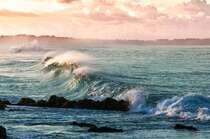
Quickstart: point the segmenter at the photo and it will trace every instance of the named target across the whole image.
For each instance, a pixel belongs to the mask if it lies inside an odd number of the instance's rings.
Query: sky
[[[3,35],[28,34],[39,35],[47,35],[64,36],[76,38],[105,39],[135,39],[144,40],[163,39],[186,38],[210,38],[210,0],[0,0],[0,34]]]

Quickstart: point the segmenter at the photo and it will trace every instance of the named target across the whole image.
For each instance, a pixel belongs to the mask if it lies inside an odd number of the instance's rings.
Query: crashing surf
[[[176,117],[184,119],[210,120],[210,99],[208,96],[196,95],[191,94],[179,97],[177,96],[171,98],[167,98],[163,100],[159,100],[159,102],[154,106],[147,103],[149,98],[150,93],[145,93],[144,89],[124,83],[108,79],[106,73],[98,71],[94,68],[93,68],[94,58],[86,54],[75,51],[70,51],[65,53],[53,52],[47,53],[43,59],[42,62],[43,67],[42,70],[45,73],[49,73],[53,74],[53,77],[56,78],[62,77],[63,75],[67,78],[63,84],[67,89],[71,93],[70,98],[75,99],[80,99],[85,98],[97,100],[103,100],[108,97],[112,97],[119,100],[125,100],[129,102],[130,106],[130,112],[139,112],[144,114],[148,114],[158,116]],[[69,96],[66,93],[65,96]],[[72,92],[76,93],[71,94]]]

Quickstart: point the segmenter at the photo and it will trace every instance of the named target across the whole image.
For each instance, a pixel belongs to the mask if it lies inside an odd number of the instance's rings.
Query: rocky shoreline
[[[76,101],[70,101],[63,97],[59,97],[54,95],[47,100],[40,100],[36,101],[30,98],[21,98],[17,104],[15,104],[13,105],[28,106],[42,107],[61,108],[68,108],[87,109],[103,110],[122,111],[128,111],[129,109],[129,102],[123,100],[119,100],[119,101],[112,98],[106,98],[106,99],[101,101],[97,101],[89,99],[85,99]]]
[[[119,101],[112,98],[106,98],[106,99],[101,101],[97,101],[89,99],[85,99],[76,101],[70,101],[63,97],[59,97],[54,95],[47,100],[40,100],[36,101],[30,98],[21,98],[18,102],[17,104],[13,104],[8,101],[1,101],[0,99],[0,110],[4,110],[6,107],[6,105],[11,105],[26,106],[41,107],[60,108],[66,108],[83,109],[89,109],[102,110],[121,111],[128,111],[129,109],[129,102],[123,100],[119,100]]]
[[[122,100],[116,100],[112,98],[107,98],[104,100],[100,101],[96,101],[89,99],[74,101],[67,100],[66,98],[53,95],[47,100],[40,100],[36,101],[30,98],[21,98],[18,102],[17,104],[12,104],[8,101],[1,101],[0,99],[0,110],[5,110],[8,104],[9,105],[27,106],[38,107],[61,108],[86,109],[105,110],[119,111],[123,111],[125,112],[129,110],[129,102]],[[99,127],[93,124],[89,123],[80,123],[75,121],[71,123],[71,125],[76,126],[78,126],[82,128],[88,128],[87,132],[105,133],[122,132],[124,131],[121,129],[116,129],[111,127],[101,126]],[[182,124],[175,124],[172,128],[176,130],[181,130],[181,131],[185,130],[190,131],[197,131],[199,130],[195,127]],[[0,139],[6,139],[7,137],[6,129],[2,126],[0,126]]]

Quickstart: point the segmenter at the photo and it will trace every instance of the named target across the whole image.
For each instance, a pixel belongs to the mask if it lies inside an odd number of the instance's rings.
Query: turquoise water
[[[1,124],[7,128],[9,136],[15,138],[93,138],[144,138],[148,139],[167,138],[201,138],[205,139],[210,137],[210,128],[209,124],[210,118],[210,70],[210,47],[206,46],[142,46],[135,44],[129,44],[97,42],[79,42],[73,43],[69,42],[64,44],[41,44],[43,49],[39,49],[34,52],[34,47],[27,49],[20,47],[21,51],[19,53],[15,53],[9,49],[0,54],[0,98],[16,102],[22,97],[30,97],[36,99],[48,98],[51,95],[55,95],[64,96],[69,99],[81,99],[85,98],[98,99],[102,99],[109,97],[128,100],[131,104],[129,113],[87,110],[55,109],[9,106],[6,111],[2,111],[0,117]],[[99,134],[91,133],[87,133],[87,129],[72,126],[67,123],[73,121],[80,121],[94,123],[99,126],[108,126],[121,128],[126,131],[122,133]],[[184,131],[177,131],[172,128],[175,123],[186,123],[197,127],[201,130],[195,133]],[[71,70],[71,66],[67,66],[57,67],[46,72],[44,68],[48,68],[51,63],[67,64],[71,63],[79,65],[79,68]],[[48,55],[52,58],[48,61],[43,61]],[[47,50],[52,52],[45,52]]]

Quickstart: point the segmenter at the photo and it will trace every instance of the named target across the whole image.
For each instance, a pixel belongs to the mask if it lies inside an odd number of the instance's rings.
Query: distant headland
[[[210,38],[203,38],[205,39],[198,38],[194,38],[176,39],[166,39],[148,40],[117,40],[119,39],[113,40],[106,40],[88,39],[83,39],[68,37],[60,37],[52,35],[42,35],[40,36],[23,34],[20,34],[16,35],[0,35],[0,42],[2,41],[6,41],[11,40],[9,41],[22,40],[26,40],[31,41],[29,40],[47,41],[95,41],[108,42],[112,42],[129,43],[143,45],[210,45]]]

